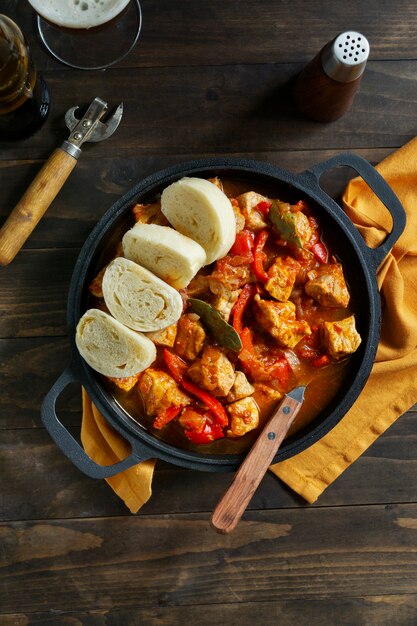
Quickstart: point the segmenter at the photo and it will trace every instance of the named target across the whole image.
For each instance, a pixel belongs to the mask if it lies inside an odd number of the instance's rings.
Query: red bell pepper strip
[[[251,331],[248,327],[244,327],[240,335],[241,340],[242,344],[242,350],[239,354],[239,359],[241,362],[246,373],[247,373],[251,376],[255,377],[256,369],[256,359],[254,353],[254,347],[252,339],[252,335]]]
[[[163,357],[166,365],[169,371],[176,382],[179,383],[181,382],[188,368],[187,363],[177,355],[166,348],[164,348],[163,353]]]
[[[265,217],[269,216],[269,211],[272,204],[272,201],[266,200],[262,200],[264,201],[260,201],[256,206],[255,209],[259,212]]]
[[[183,428],[185,430],[201,431],[206,423],[206,415],[200,410],[192,405],[189,405],[183,410],[179,419],[179,423]]]
[[[307,204],[304,200],[298,200],[294,205],[290,205],[291,209],[291,212],[295,213],[304,211],[309,209],[308,205]]]
[[[330,357],[326,354],[324,354],[311,360],[310,363],[313,367],[322,367],[328,365],[331,361]]]
[[[244,327],[243,322],[244,316],[252,300],[257,292],[255,285],[247,283],[240,294],[238,299],[233,309],[233,313],[232,324],[235,329],[238,333],[240,335]]]
[[[165,348],[163,352],[164,360],[169,370],[175,381],[183,387],[182,388],[202,401],[205,405],[213,414],[221,426],[225,426],[229,423],[226,411],[221,403],[213,396],[193,383],[184,379],[184,376],[188,368],[187,364],[177,355]]]
[[[255,379],[257,378],[264,381],[271,380],[276,380],[285,388],[288,383],[290,375],[290,365],[285,357],[278,358],[269,365],[256,355],[253,343],[252,334],[250,328],[244,328],[241,334],[241,339],[243,348],[240,354],[245,353],[241,356],[239,355],[243,367],[248,374]]]
[[[313,245],[310,249],[313,253],[316,258],[322,263],[324,264],[328,262],[328,255],[329,257],[328,251],[324,244],[320,241],[319,241]]]
[[[260,371],[260,365],[256,357],[254,349],[252,334],[250,328],[246,327],[242,331],[240,336],[242,344],[242,350],[239,354],[239,358],[246,373],[251,377],[256,378]],[[265,372],[263,371],[260,373],[265,374]]]
[[[254,349],[251,330],[247,327],[245,327],[242,331],[241,336],[242,346],[242,350],[244,350],[248,352],[249,353],[253,354],[254,350]]]
[[[184,432],[187,437],[192,443],[197,444],[204,444],[209,443],[217,439],[224,438],[224,435],[220,426],[220,425],[215,422],[211,422],[207,419],[205,424],[202,430],[198,431],[192,430],[185,430]]]
[[[246,373],[254,379],[258,379],[264,381],[272,379],[270,368],[271,366],[267,367],[265,363],[256,355],[253,342],[252,331],[247,327],[243,329],[241,334],[242,350],[239,355],[240,360]]]
[[[203,403],[213,414],[218,424],[223,427],[228,425],[229,421],[226,411],[223,406],[213,395],[191,382],[184,379],[181,382],[181,386],[188,392],[196,397],[203,402]]]
[[[255,239],[254,248],[253,272],[258,281],[265,283],[270,279],[265,271],[263,264],[266,257],[265,253],[263,251],[264,246],[268,238],[269,234],[267,230],[261,230],[257,235]]]
[[[310,327],[313,334],[304,337],[294,349],[294,350],[298,357],[306,360],[310,361],[315,358],[320,357],[323,353],[323,348],[321,338],[320,330],[320,326],[312,324]]]
[[[287,359],[283,357],[275,361],[267,370],[270,374],[273,380],[278,380],[280,384],[284,387],[286,387],[289,381],[290,371],[290,367]]]
[[[184,406],[177,406],[171,405],[166,409],[158,414],[153,423],[154,428],[158,429],[162,429],[165,425],[171,421],[176,417],[177,417],[182,410]]]
[[[243,256],[250,254],[253,248],[254,244],[254,232],[247,230],[243,230],[237,234],[233,245],[230,250],[230,253]]]

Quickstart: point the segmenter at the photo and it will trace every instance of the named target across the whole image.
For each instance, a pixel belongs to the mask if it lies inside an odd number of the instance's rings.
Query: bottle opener
[[[74,115],[79,107],[73,107],[68,110],[65,116],[65,122],[71,132],[69,137],[59,148],[55,149],[41,169],[7,219],[0,230],[0,265],[6,265],[11,262],[28,238],[62,187],[74,168],[81,153],[81,147],[84,142],[97,142],[102,141],[110,137],[118,127],[122,117],[124,103],[120,103],[114,113],[104,121],[108,108],[108,104],[97,96],[91,103],[83,117],[79,119]]]

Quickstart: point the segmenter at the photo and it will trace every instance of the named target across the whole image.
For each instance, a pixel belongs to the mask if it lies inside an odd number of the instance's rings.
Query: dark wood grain
[[[108,70],[105,82],[101,73],[91,73],[87,82],[81,71],[71,73],[72,90],[62,89],[67,73],[61,70],[47,72],[45,76],[54,99],[53,111],[41,131],[26,142],[7,144],[1,154],[2,158],[27,158],[29,149],[31,158],[45,159],[67,136],[63,120],[68,108],[77,104],[86,106],[97,94],[115,107],[121,100],[125,104],[123,119],[116,133],[103,143],[84,146],[83,152],[94,151],[95,158],[165,154],[177,155],[192,154],[289,150],[316,149],[343,149],[393,147],[401,145],[412,137],[417,126],[417,61],[370,62],[351,111],[333,124],[311,122],[300,117],[294,110],[291,81],[301,68],[296,64],[272,64],[189,67],[185,73],[184,67],[140,68],[135,71],[133,82],[129,69]]]
[[[233,602],[232,596],[228,603],[222,604],[182,607],[171,606],[167,607],[116,609],[82,612],[76,610],[67,612],[52,610],[40,613],[18,613],[0,616],[2,626],[172,626],[222,624],[247,626],[257,623],[263,626],[291,626],[295,623],[299,626],[336,623],[340,626],[353,626],[374,624],[378,626],[409,626],[417,621],[417,596],[412,594],[384,595],[349,598],[302,599],[265,602]]]
[[[327,41],[346,29],[359,30],[368,37],[371,45],[371,59],[390,59],[413,58],[417,56],[417,9],[413,2],[402,2],[353,0],[341,8],[336,6],[332,0],[325,0],[321,2],[303,2],[298,5],[260,0],[250,6],[240,1],[227,2],[214,0],[206,4],[198,0],[182,0],[177,6],[168,0],[161,0],[157,3],[147,0],[141,0],[143,16],[143,26],[138,45],[119,65],[126,67],[173,65],[193,65],[235,63],[272,63],[287,60],[305,62],[318,52]],[[13,15],[29,35],[36,59],[41,68],[59,66],[41,46],[35,30],[33,11],[20,0],[3,0],[2,9],[6,14]]]
[[[13,265],[2,269],[0,273],[0,288],[2,307],[2,313],[0,319],[0,338],[11,337],[66,335],[66,316],[67,294],[69,281],[79,250],[75,249],[45,249],[37,251],[22,251],[16,258]]]
[[[105,72],[82,73],[59,64],[40,44],[32,9],[25,0],[2,0],[0,11],[16,18],[29,37],[35,61],[50,87],[52,102],[50,116],[42,130],[25,142],[0,144],[0,226],[51,152],[68,136],[62,117],[71,105],[86,106],[97,94],[114,105],[123,100],[126,110],[120,127],[109,141],[85,147],[75,171],[10,267],[0,269],[0,521],[0,624],[7,626],[143,626],[196,624],[334,626],[410,626],[417,623],[417,481],[417,405],[395,423],[310,506],[268,472],[236,531],[229,537],[216,535],[209,527],[209,515],[231,478],[231,474],[193,472],[158,461],[153,482],[153,497],[134,517],[104,481],[93,481],[77,470],[55,445],[40,423],[39,408],[43,397],[71,359],[66,324],[67,293],[74,262],[88,234],[107,209],[138,180],[167,166],[200,156],[240,156],[266,161],[297,173],[342,151],[355,151],[375,164],[415,135],[417,126],[417,4],[409,0],[353,0],[349,3],[260,0],[254,3],[190,0],[141,0],[144,26],[137,46],[120,64]],[[335,123],[321,124],[302,119],[293,107],[292,90],[295,76],[331,38],[346,28],[361,30],[370,40],[371,56],[351,111]],[[80,435],[80,386],[72,385],[60,398],[57,411],[74,436]],[[325,175],[320,182],[333,197],[339,195],[353,172],[341,167]]]
[[[2,459],[3,495],[1,520],[76,518],[103,516],[131,515],[124,505],[104,481],[90,479],[77,470],[55,445],[46,431],[41,428],[29,429],[29,425],[40,424],[38,415],[22,429],[3,431],[1,435],[0,455]],[[417,437],[416,433],[417,407],[404,415],[355,462],[341,476],[320,498],[314,506],[334,506],[385,503],[415,502],[417,498],[417,483],[409,478],[417,474]],[[154,477],[152,497],[138,515],[188,512],[211,512],[231,479],[230,473],[203,473],[186,470],[158,461]],[[305,504],[300,498],[280,482],[274,475],[267,473],[249,505],[250,510],[298,507]],[[70,430],[75,437],[79,434],[79,415],[74,411]],[[79,393],[73,400],[79,400]],[[70,419],[63,419],[67,425]],[[36,492],[36,498],[31,497]]]
[[[32,234],[25,246],[26,249],[52,247],[77,247],[82,245],[91,230],[107,209],[127,191],[145,177],[169,166],[193,159],[193,154],[174,156],[165,155],[155,156],[108,158],[94,158],[94,151],[84,153],[71,177]],[[0,201],[0,225],[10,212],[41,167],[42,161],[32,160],[15,161],[0,161],[0,178],[2,186]],[[294,172],[300,172],[335,155],[335,150],[300,150],[292,151],[228,153],[228,156],[265,161]],[[321,183],[332,197],[339,195],[347,181],[355,173],[347,169],[340,168],[331,171],[323,177]],[[356,149],[354,151],[375,165],[392,152],[392,148]],[[214,152],[205,156],[217,156]]]
[[[143,172],[155,171],[154,167],[161,167],[161,160],[145,159],[144,162],[133,160],[122,161],[122,165],[112,165],[108,159],[103,163],[95,162],[95,187],[90,189],[87,178],[91,175],[90,161],[79,165],[68,184],[51,208],[51,213],[42,220],[34,233],[35,246],[55,246],[32,250],[32,237],[27,243],[28,248],[21,251],[10,267],[2,269],[0,273],[0,291],[2,295],[2,314],[0,318],[0,338],[62,335],[66,333],[66,312],[68,287],[74,264],[79,252],[78,247],[96,223],[114,201],[132,185],[133,180]],[[297,153],[286,159],[286,163],[292,163],[300,169],[307,167],[330,155],[331,151],[317,154],[304,153],[298,158]],[[328,177],[327,188],[332,193],[343,190],[342,180],[347,181],[343,172],[334,172]],[[16,188],[9,189],[10,197],[6,189],[6,198],[16,196]],[[14,182],[26,176],[21,172],[15,172]],[[81,185],[87,190],[84,198],[79,191]],[[280,155],[275,155],[275,161],[280,163]],[[11,162],[4,171],[7,175]],[[349,178],[353,175],[350,169]],[[72,249],[71,244],[78,246]]]
[[[169,515],[157,517],[101,518],[86,520],[15,522],[0,524],[0,530],[6,567],[2,574],[3,584],[0,597],[3,612],[14,612],[17,605],[21,612],[34,612],[45,606],[62,610],[86,610],[94,603],[95,609],[165,606],[284,600],[292,598],[314,598],[325,595],[330,598],[362,596],[365,586],[369,595],[414,594],[417,581],[417,564],[415,544],[417,505],[349,507],[258,512],[248,512],[234,534],[222,536],[209,529],[207,515]]]
[[[6,340],[0,340],[0,429],[40,427],[40,405],[48,390],[70,362],[70,351],[67,337],[58,338],[50,337],[39,337],[26,339],[13,338]],[[65,420],[65,424],[79,424],[81,407],[80,388],[68,390],[63,397],[63,401],[59,403],[60,414]]]

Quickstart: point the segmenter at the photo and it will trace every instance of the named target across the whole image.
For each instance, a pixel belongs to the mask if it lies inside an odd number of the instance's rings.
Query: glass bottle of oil
[[[38,130],[45,120],[49,111],[49,93],[43,78],[37,74],[26,39],[18,25],[5,15],[0,14],[0,141],[12,141],[26,138]]]

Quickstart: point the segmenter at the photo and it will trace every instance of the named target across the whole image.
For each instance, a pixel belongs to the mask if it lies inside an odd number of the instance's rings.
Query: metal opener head
[[[120,103],[115,111],[105,122],[101,121],[108,110],[108,104],[97,96],[91,103],[83,117],[79,119],[75,116],[75,112],[80,107],[76,106],[71,108],[65,113],[65,122],[71,133],[67,141],[64,143],[63,148],[77,159],[81,151],[81,145],[85,142],[97,142],[105,140],[112,135],[117,128],[121,120],[123,112],[123,103]]]

